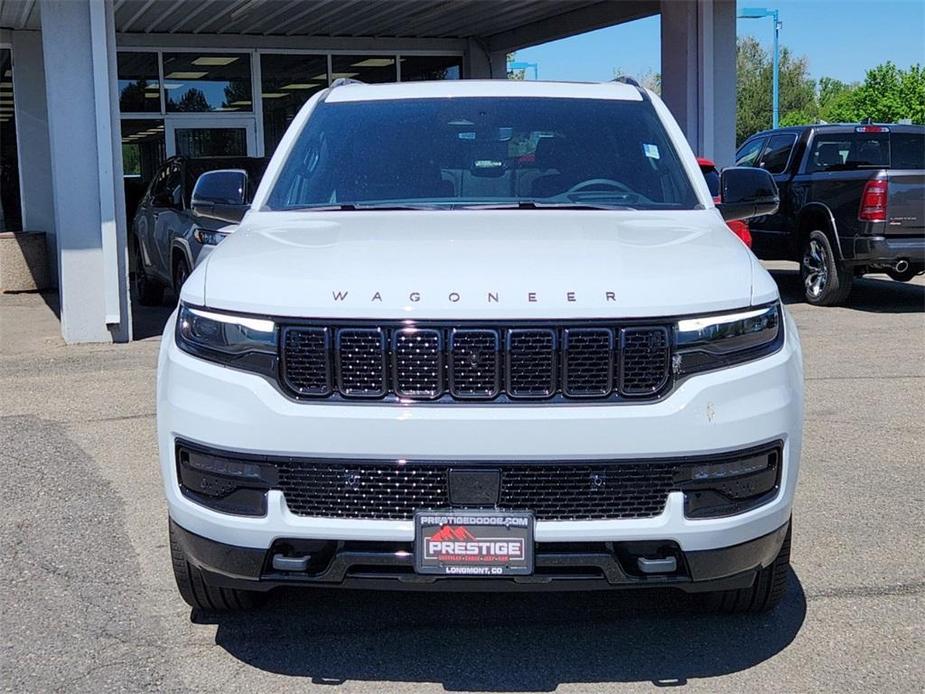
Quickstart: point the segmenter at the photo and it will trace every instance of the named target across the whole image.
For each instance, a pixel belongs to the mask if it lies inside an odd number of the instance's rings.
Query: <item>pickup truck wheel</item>
[[[202,572],[188,561],[171,527],[169,531],[169,542],[174,576],[179,593],[186,603],[195,609],[211,612],[225,612],[246,610],[258,606],[264,602],[266,595],[259,592],[212,586],[207,583]]]
[[[710,593],[706,595],[707,607],[710,611],[732,614],[739,613],[759,613],[769,611],[777,605],[786,592],[790,565],[790,556],[792,521],[777,556],[771,565],[759,571],[752,586],[748,588]]]
[[[819,230],[812,230],[804,242],[801,266],[801,277],[803,282],[805,298],[811,305],[826,306],[838,305],[846,300],[851,290],[853,279],[853,274],[850,268],[843,268],[837,257],[826,234]]]
[[[164,286],[156,280],[148,275],[145,269],[142,254],[139,245],[135,242],[133,255],[134,265],[134,269],[132,275],[132,282],[136,296],[140,304],[146,306],[155,306],[160,304],[163,300]]]

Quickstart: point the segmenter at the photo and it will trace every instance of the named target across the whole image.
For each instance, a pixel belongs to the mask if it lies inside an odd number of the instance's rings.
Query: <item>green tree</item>
[[[900,119],[908,118],[917,123],[925,123],[925,72],[920,65],[912,65],[908,71],[902,70],[890,61],[868,70],[864,81],[852,94],[855,120],[869,118],[878,122],[894,122]]]
[[[737,144],[741,142],[756,131],[771,128],[773,107],[772,97],[773,67],[770,57],[754,37],[743,37],[737,41],[737,126],[736,130]],[[805,57],[795,57],[786,47],[780,51],[779,81],[779,109],[782,123],[813,122],[818,116],[818,105],[816,100],[815,83],[808,75],[808,64]]]

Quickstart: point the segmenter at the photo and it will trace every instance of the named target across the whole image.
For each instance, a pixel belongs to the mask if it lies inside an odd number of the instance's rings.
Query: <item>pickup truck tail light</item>
[[[862,194],[858,217],[860,221],[875,222],[885,222],[886,220],[888,189],[888,182],[885,180],[871,180],[866,183]]]

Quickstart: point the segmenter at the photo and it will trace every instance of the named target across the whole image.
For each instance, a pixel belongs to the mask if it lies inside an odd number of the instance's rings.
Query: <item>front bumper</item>
[[[188,531],[171,521],[171,531],[189,561],[205,573],[209,584],[222,587],[265,591],[280,587],[333,587],[396,590],[473,590],[477,591],[590,590],[629,588],[673,587],[689,592],[738,589],[751,586],[758,571],[772,563],[779,552],[790,525],[789,521],[771,533],[731,547],[675,553],[679,568],[670,574],[648,575],[633,570],[633,558],[653,548],[653,543],[613,542],[587,543],[538,543],[535,549],[536,566],[533,575],[481,579],[415,574],[412,543],[388,543],[331,541],[323,544],[313,543],[314,558],[306,571],[278,571],[273,568],[272,557],[279,550],[299,543],[281,538],[269,550],[235,547],[204,538]]]
[[[585,404],[480,406],[311,403],[292,401],[267,379],[207,362],[180,351],[173,340],[174,320],[168,322],[161,348],[157,389],[160,460],[170,515],[177,525],[196,536],[234,547],[266,551],[280,538],[344,541],[410,543],[415,535],[412,520],[369,520],[300,516],[291,512],[279,490],[269,491],[266,516],[246,517],[217,512],[188,499],[179,490],[175,452],[177,439],[240,453],[346,459],[356,458],[450,460],[477,466],[480,461],[517,460],[607,460],[709,455],[780,441],[783,445],[779,491],[771,501],[749,511],[724,518],[690,519],[684,516],[684,493],[672,492],[661,515],[618,520],[538,521],[534,530],[537,543],[672,541],[685,553],[732,547],[774,533],[788,522],[799,466],[802,431],[802,368],[797,330],[788,314],[784,347],[774,355],[743,365],[688,378],[662,401],[642,404]]]

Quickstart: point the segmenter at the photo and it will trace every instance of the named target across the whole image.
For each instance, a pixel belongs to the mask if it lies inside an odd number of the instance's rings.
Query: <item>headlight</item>
[[[783,343],[783,332],[781,308],[779,302],[752,309],[729,313],[683,319],[676,324],[676,348],[674,371],[680,375],[730,366],[762,357],[777,351]]]
[[[193,236],[197,242],[203,245],[217,245],[228,236],[228,232],[209,230],[198,227],[193,231]]]
[[[176,341],[179,348],[198,357],[237,368],[273,375],[276,373],[277,357],[277,329],[273,320],[223,313],[190,307],[181,303],[176,326]]]

